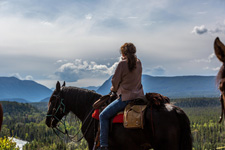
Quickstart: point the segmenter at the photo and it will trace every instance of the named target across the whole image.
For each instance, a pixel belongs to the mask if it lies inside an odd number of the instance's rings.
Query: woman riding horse
[[[142,72],[142,68],[141,61],[137,58],[135,54],[136,52],[136,47],[131,43],[125,43],[121,48],[122,59],[119,63],[112,78],[112,83],[111,92],[118,93],[116,94],[120,97],[118,99],[114,101],[105,108],[100,114],[100,149],[103,150],[108,150],[108,140],[109,126],[110,118],[116,115],[118,112],[123,110],[129,102],[131,100],[135,99],[139,97],[144,97],[143,87],[142,86],[141,82]]]
[[[121,48],[122,59],[119,63],[112,80],[112,85],[111,92],[117,92],[119,98],[106,107],[100,115],[100,126],[101,130],[100,139],[100,149],[119,150],[148,150],[152,148],[155,150],[192,150],[192,138],[190,126],[190,122],[187,116],[180,108],[168,103],[158,107],[156,107],[150,103],[147,107],[144,116],[145,123],[143,129],[125,129],[122,123],[114,123],[109,130],[109,123],[108,119],[126,106],[128,101],[145,95],[141,84],[142,68],[141,61],[136,56],[136,47],[131,43],[125,43]],[[60,120],[70,112],[74,113],[79,118],[82,123],[81,129],[83,136],[87,142],[89,150],[93,149],[98,130],[99,121],[93,118],[91,114],[93,113],[93,105],[102,95],[92,91],[75,87],[66,87],[64,83],[62,87],[57,81],[56,88],[50,97],[48,111],[46,117],[46,125],[54,130],[56,129],[60,131],[57,124],[63,120]],[[68,133],[64,122],[65,132],[60,132],[67,135]]]

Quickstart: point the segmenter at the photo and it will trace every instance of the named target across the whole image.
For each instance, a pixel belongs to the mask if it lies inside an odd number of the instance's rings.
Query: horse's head
[[[69,111],[66,110],[66,107],[64,103],[64,98],[63,96],[62,89],[65,85],[65,81],[61,88],[59,81],[56,84],[56,88],[50,98],[48,105],[48,111],[46,117],[46,124],[48,127],[52,127],[52,128],[56,127],[57,123],[63,118],[63,116],[67,115]]]
[[[219,122],[221,122],[223,118],[223,115],[225,118],[225,108],[224,110],[225,106],[225,45],[220,41],[218,37],[215,39],[214,46],[215,53],[217,57],[223,64],[221,67],[219,72],[218,73],[217,78],[217,82],[219,85],[219,89],[221,92],[221,100],[222,110],[220,120]]]
[[[219,84],[219,88],[222,93],[224,93],[225,91],[225,47],[223,43],[222,43],[218,37],[215,39],[214,46],[215,53],[217,57],[223,64],[217,76],[217,79]]]

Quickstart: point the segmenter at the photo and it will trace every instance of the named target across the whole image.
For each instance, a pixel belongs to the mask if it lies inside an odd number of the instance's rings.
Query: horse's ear
[[[56,86],[56,91],[59,92],[60,92],[60,87],[61,89],[60,83],[61,82],[57,81]]]
[[[223,62],[225,63],[225,47],[223,43],[222,43],[218,37],[217,37],[214,42],[214,47],[215,53],[218,59]]]
[[[62,87],[65,87],[66,83],[65,85],[65,81],[64,80]]]

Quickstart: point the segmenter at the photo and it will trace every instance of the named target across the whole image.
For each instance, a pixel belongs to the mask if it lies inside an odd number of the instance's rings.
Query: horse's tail
[[[180,141],[181,139],[180,146],[180,150],[192,150],[192,141],[193,141],[191,132],[190,123],[189,119],[183,110],[178,107],[175,106],[175,109],[179,120],[181,131],[181,136]]]
[[[0,106],[0,130],[1,132],[1,127],[3,119],[3,109],[1,103]]]

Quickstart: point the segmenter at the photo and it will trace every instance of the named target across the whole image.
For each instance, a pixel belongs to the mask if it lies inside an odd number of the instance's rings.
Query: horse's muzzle
[[[53,127],[54,121],[55,119],[51,117],[47,117],[45,123],[49,128],[53,128],[54,126]],[[56,124],[55,125],[56,127]]]

